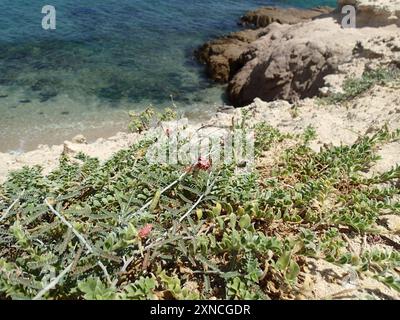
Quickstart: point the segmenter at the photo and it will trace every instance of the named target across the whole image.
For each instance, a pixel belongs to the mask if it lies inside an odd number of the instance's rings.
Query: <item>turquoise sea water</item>
[[[143,109],[150,104],[160,108],[169,105],[172,96],[177,106],[195,120],[203,117],[223,103],[223,90],[205,78],[202,67],[197,64],[192,55],[194,49],[205,41],[222,34],[239,29],[236,22],[245,11],[265,5],[308,7],[319,5],[335,5],[335,1],[322,1],[200,0],[49,0],[1,0],[0,5],[0,151],[22,151],[36,148],[38,143],[60,143],[64,140],[82,132],[92,139],[101,136],[106,136],[125,128],[127,118],[126,111]],[[57,11],[57,30],[43,30],[41,26],[42,15],[41,10],[46,3],[55,6]]]

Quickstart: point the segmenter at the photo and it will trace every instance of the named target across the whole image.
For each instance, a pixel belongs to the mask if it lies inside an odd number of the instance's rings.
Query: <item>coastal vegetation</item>
[[[235,299],[287,300],[300,299],[400,299],[400,218],[400,125],[399,90],[400,42],[397,3],[384,10],[363,0],[357,0],[360,22],[372,21],[378,28],[342,29],[329,8],[308,11],[300,21],[289,16],[286,24],[273,23],[294,10],[269,8],[251,13],[242,22],[256,28],[206,43],[197,54],[214,80],[225,83],[231,103],[243,109],[224,107],[204,123],[190,123],[175,105],[162,111],[150,107],[141,112],[129,112],[128,132],[90,144],[82,134],[53,148],[44,146],[26,156],[47,154],[38,165],[23,166],[18,155],[2,154],[7,170],[0,171],[0,195],[0,299],[95,300],[99,299],[174,300]],[[178,136],[177,147],[191,144],[199,153],[192,162],[174,161],[152,161],[148,156],[154,149],[171,160],[171,134]],[[215,140],[223,157],[232,141],[236,150],[250,150],[249,144],[254,142],[253,158],[245,160],[233,151],[230,161],[214,162],[212,144]],[[232,139],[207,140],[216,131],[227,132]],[[107,87],[105,93],[121,97],[120,93]],[[339,7],[350,1],[340,0]]]
[[[334,94],[324,99],[330,103],[337,103],[351,100],[352,99],[365,92],[375,85],[386,85],[390,83],[398,84],[400,79],[400,72],[398,68],[379,68],[375,70],[365,71],[360,78],[352,77],[347,78],[344,82],[343,87],[343,92]]]
[[[400,260],[398,251],[385,248],[355,251],[351,239],[359,237],[380,242],[390,241],[376,224],[383,213],[400,214],[399,189],[395,184],[400,177],[399,165],[381,174],[368,177],[362,174],[378,160],[377,149],[383,145],[400,140],[400,130],[392,131],[384,127],[374,134],[362,137],[353,145],[327,146],[317,153],[308,146],[317,137],[311,126],[301,134],[285,134],[265,123],[260,123],[251,129],[256,133],[256,163],[253,169],[242,173],[235,164],[214,166],[211,162],[190,168],[180,165],[151,165],[143,155],[155,140],[145,137],[128,149],[120,151],[104,164],[81,153],[72,159],[62,158],[58,169],[47,176],[42,175],[40,167],[27,167],[11,174],[9,179],[0,187],[0,249],[0,298],[5,299],[211,299],[292,299],[306,297],[308,258],[322,259],[334,264],[351,266],[359,276],[367,275],[398,291],[400,286],[397,270]],[[273,146],[281,146],[274,162],[266,162],[264,155]]]

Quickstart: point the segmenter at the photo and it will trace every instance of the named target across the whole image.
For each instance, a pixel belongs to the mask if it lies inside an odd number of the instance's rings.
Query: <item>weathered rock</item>
[[[350,77],[356,78],[360,78],[364,72],[371,70],[375,70],[383,68],[391,69],[400,68],[400,33],[393,32],[385,33],[382,29],[382,34],[377,36],[361,40],[357,43],[353,51],[352,59],[339,66],[338,71],[324,78],[325,83],[323,88],[320,89],[320,93],[325,96],[343,92],[343,86],[346,79]]]
[[[74,143],[81,144],[86,144],[87,142],[86,136],[85,138],[82,134],[80,134],[76,136],[72,139],[73,144]]]
[[[310,9],[284,8],[272,7],[264,7],[256,10],[247,12],[241,19],[241,24],[245,26],[252,26],[257,28],[261,28],[266,27],[272,23],[276,22],[282,24],[294,24],[307,21],[325,14],[331,13],[335,9],[330,7],[318,7]]]
[[[381,216],[379,220],[388,230],[396,233],[400,233],[400,217],[396,215],[383,215],[385,216]]]
[[[383,35],[372,38],[365,41],[360,41],[357,45],[355,49],[355,55],[359,58],[365,58],[369,60],[379,60],[379,63],[387,65],[391,64],[400,67],[400,29],[398,34],[387,36]]]
[[[216,82],[225,83],[229,81],[235,73],[239,70],[242,65],[240,62],[240,58],[243,52],[247,51],[249,44],[253,42],[260,37],[265,34],[262,30],[245,30],[234,33],[222,38],[208,42],[198,49],[195,53],[195,55],[200,62],[206,65],[206,70],[209,76]]]
[[[75,144],[69,141],[64,141],[62,155],[68,157],[72,157],[77,154],[78,151],[76,150],[75,145]]]
[[[351,55],[356,39],[350,43],[344,41],[338,34],[343,33],[342,29],[337,25],[333,19],[322,19],[317,21],[293,26],[273,24],[266,28],[267,34],[252,44],[250,50],[242,57],[247,63],[235,76],[229,85],[228,92],[231,102],[236,106],[243,106],[250,103],[257,97],[267,101],[282,99],[292,101],[316,95],[323,82],[324,77],[334,72],[339,64]],[[332,41],[324,41],[329,37]]]
[[[367,28],[343,29],[334,16],[294,25],[280,25],[275,23],[264,29],[265,35],[251,44],[248,51],[242,55],[241,60],[244,65],[231,81],[228,88],[228,94],[231,101],[235,106],[239,107],[249,104],[257,97],[267,101],[282,99],[294,102],[301,99],[318,95],[321,88],[325,86],[325,77],[338,71],[339,66],[352,59],[353,55],[357,53],[357,47],[361,43],[365,46],[364,55],[368,50],[377,56],[395,51],[397,47],[397,41],[389,41],[383,44],[384,39],[396,38],[399,30],[397,26],[390,26],[378,28]],[[374,38],[378,40],[379,46],[367,41]],[[396,59],[394,53],[392,59]]]
[[[291,8],[287,9],[272,7],[266,7],[246,14],[242,19],[242,24],[253,24],[259,29],[255,30],[249,29],[240,31],[218,39],[208,42],[195,51],[196,58],[202,63],[206,65],[207,74],[215,81],[221,83],[227,83],[243,65],[241,58],[242,54],[248,50],[250,44],[265,34],[264,29],[259,27],[266,26],[273,22],[278,22],[284,24],[293,24],[310,20],[315,17],[334,10],[331,8],[323,7],[312,9],[297,9]]]
[[[351,5],[356,8],[357,20],[356,18],[357,27],[362,27],[366,26],[373,27],[385,26],[387,25],[394,24],[400,26],[400,0],[373,0],[375,1],[367,0],[338,0],[338,5],[339,9],[346,5]]]
[[[364,70],[377,65],[393,65],[400,66],[399,50],[400,0],[338,0],[338,10],[327,14],[330,9],[324,8],[296,12],[298,9],[263,8],[247,14],[243,19],[244,23],[267,27],[260,29],[243,31],[205,44],[197,53],[199,60],[206,64],[209,75],[216,81],[224,83],[229,81],[228,94],[232,104],[238,107],[249,104],[257,97],[267,101],[283,99],[293,102],[303,98],[312,97],[319,94],[329,94],[340,91],[343,80],[349,75],[360,76]],[[355,6],[357,11],[357,26],[364,28],[342,29],[340,22],[343,16],[339,13],[341,8],[348,4]],[[299,22],[312,18],[319,17],[311,21]],[[354,56],[358,59],[355,63]]]

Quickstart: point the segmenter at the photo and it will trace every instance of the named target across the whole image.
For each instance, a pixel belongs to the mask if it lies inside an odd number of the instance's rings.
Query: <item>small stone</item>
[[[71,142],[67,141],[65,141],[63,145],[63,150],[62,154],[65,156],[72,156],[72,155],[76,154],[76,152],[71,145]]]
[[[73,143],[82,144],[87,144],[87,140],[83,135],[79,134],[80,135],[75,136],[72,140]]]
[[[399,233],[400,231],[400,216],[396,215],[385,215],[380,217],[380,223],[385,226],[387,230],[397,233]]]

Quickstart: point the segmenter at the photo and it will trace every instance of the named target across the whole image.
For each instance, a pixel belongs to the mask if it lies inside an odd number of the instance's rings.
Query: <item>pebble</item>
[[[85,137],[81,134],[77,135],[72,139],[73,144],[74,143],[81,144],[87,144],[87,140],[86,137]]]
[[[397,233],[400,232],[400,216],[396,215],[383,215],[385,216],[381,216],[380,219],[381,224],[383,224],[387,230]]]

